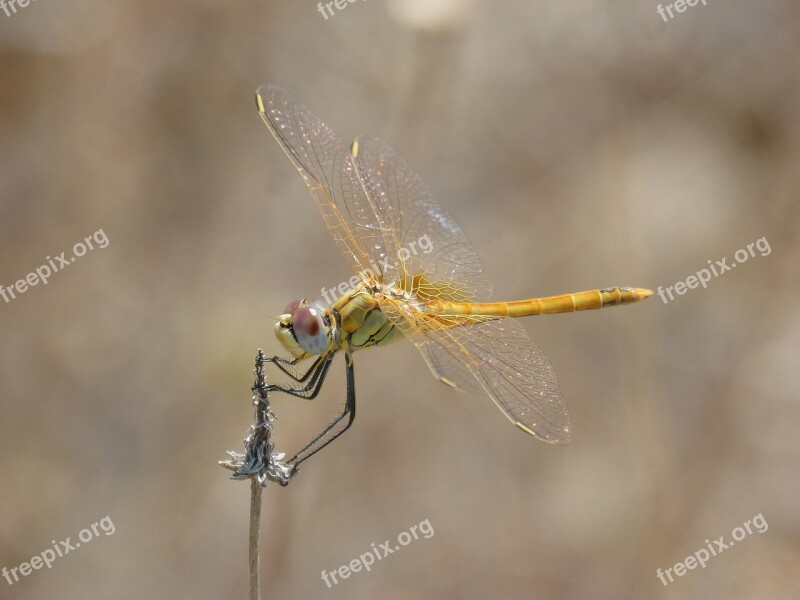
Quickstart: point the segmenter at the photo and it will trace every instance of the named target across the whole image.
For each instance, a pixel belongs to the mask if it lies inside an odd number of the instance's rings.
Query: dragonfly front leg
[[[304,387],[291,388],[273,384],[266,386],[266,392],[280,392],[310,400],[315,398],[321,389],[333,359],[333,352],[318,358],[306,374],[299,378],[289,375],[298,382],[302,383],[311,375],[310,379]],[[274,362],[268,360],[264,362]]]
[[[321,450],[345,432],[352,424],[355,418],[355,396],[353,359],[350,353],[345,353],[347,391],[346,402],[342,413],[335,417],[329,425],[308,444],[293,457],[286,462],[292,466],[296,472],[298,465]],[[341,422],[345,422],[343,427],[329,436],[330,432],[334,430]]]
[[[304,375],[298,377],[295,372],[291,367],[295,366],[299,360],[297,358],[290,360],[276,356],[270,357],[265,357],[262,362],[275,364],[282,372],[298,383],[303,383],[315,370],[319,365],[322,360],[326,359],[326,356],[320,355],[314,362]]]

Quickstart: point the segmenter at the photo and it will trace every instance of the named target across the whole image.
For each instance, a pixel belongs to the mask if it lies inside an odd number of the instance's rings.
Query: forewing
[[[570,416],[558,386],[557,377],[548,359],[530,339],[521,324],[511,319],[490,319],[471,316],[438,318],[396,299],[386,298],[381,301],[381,311],[413,340],[435,377],[455,388],[478,395],[488,394],[509,419],[527,433],[551,443],[568,443],[570,439]],[[460,227],[443,209],[417,174],[386,144],[376,137],[357,139],[356,164],[362,181],[388,228],[396,237],[393,246],[408,249],[416,243],[417,252],[400,251],[399,260],[395,262],[394,278],[405,283],[401,288],[423,304],[432,299],[464,301],[489,298],[493,289],[484,273],[476,251]],[[419,240],[430,240],[430,252],[419,252]]]
[[[457,222],[444,211],[422,180],[391,147],[377,137],[363,137],[355,141],[356,164],[363,184],[379,214],[386,233],[386,247],[395,250],[390,265],[384,265],[384,278],[387,283],[398,281],[405,289],[410,290],[423,301],[436,297],[456,301],[488,300],[492,292],[492,287],[482,268],[477,252]]]
[[[282,89],[272,84],[258,88],[256,99],[260,114],[267,127],[286,153],[308,187],[337,247],[355,270],[362,274],[374,270],[373,266],[393,257],[397,249],[387,248],[384,234],[388,225],[374,205],[359,179],[350,153],[333,131],[303,105],[297,102]]]

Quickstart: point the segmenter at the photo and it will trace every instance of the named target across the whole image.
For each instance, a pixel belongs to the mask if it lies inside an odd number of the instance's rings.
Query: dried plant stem
[[[263,487],[258,483],[257,477],[251,477],[251,494],[250,517],[249,546],[249,562],[250,600],[260,600],[260,581],[259,558],[259,540],[262,494]]]
[[[274,451],[272,439],[274,414],[270,410],[265,368],[266,360],[263,351],[259,348],[255,363],[256,380],[252,388],[255,410],[254,421],[245,442],[245,451],[243,455],[233,451],[228,451],[229,459],[218,463],[223,467],[233,472],[232,479],[251,479],[251,493],[249,539],[249,579],[251,600],[260,600],[259,538],[262,497],[263,488],[269,480],[286,486],[297,471],[294,465],[289,465],[281,460],[285,454]]]

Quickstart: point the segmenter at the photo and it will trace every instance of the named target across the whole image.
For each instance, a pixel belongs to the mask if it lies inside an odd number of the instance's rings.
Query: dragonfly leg
[[[278,385],[266,385],[266,392],[280,392],[309,400],[314,399],[318,394],[326,377],[334,356],[332,352],[318,358],[306,374],[301,378],[292,377],[301,384],[311,375],[310,379],[304,387],[291,388]]]
[[[272,363],[281,371],[295,381],[303,383],[319,365],[320,362],[327,357],[322,355],[317,358],[304,375],[298,377],[294,369],[290,368],[296,365],[299,359],[290,360],[276,356],[270,357],[265,357],[263,360],[264,363]]]
[[[293,457],[287,461],[296,471],[299,464],[311,457],[332,442],[347,430],[353,423],[356,414],[353,358],[350,353],[345,353],[347,389],[347,394],[345,406],[341,414],[337,415],[327,427]],[[344,426],[330,435],[328,434],[343,422]]]

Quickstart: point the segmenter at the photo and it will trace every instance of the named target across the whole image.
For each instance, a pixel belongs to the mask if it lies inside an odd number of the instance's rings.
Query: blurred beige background
[[[278,352],[270,321],[294,295],[314,296],[352,275],[332,245],[303,184],[259,120],[252,94],[260,83],[279,83],[347,139],[369,132],[386,138],[420,174],[477,246],[498,298],[513,299],[615,285],[667,287],[766,235],[772,250],[665,305],[658,297],[625,309],[526,319],[525,326],[556,367],[573,418],[574,440],[569,447],[549,447],[517,432],[488,400],[463,396],[436,383],[410,343],[356,355],[358,417],[353,430],[308,463],[287,489],[269,485],[264,494],[264,598],[513,599],[800,598],[800,408],[797,401],[800,319],[796,308],[800,171],[800,10],[789,0],[707,2],[663,22],[653,1],[357,1],[325,20],[313,1],[273,2],[39,0],[9,17],[0,14],[0,283],[6,287],[101,227],[111,241],[7,304],[0,300],[0,567],[11,568],[108,515],[117,529],[10,586],[0,578],[1,598],[246,598],[248,488],[215,464],[229,448],[239,450],[251,419],[252,360],[257,347]],[[344,399],[344,370],[338,358],[321,397],[312,403],[275,396],[278,445],[290,452],[326,423]],[[427,518],[436,532],[328,590],[320,577]],[[761,512],[769,526],[665,587],[655,575]]]

